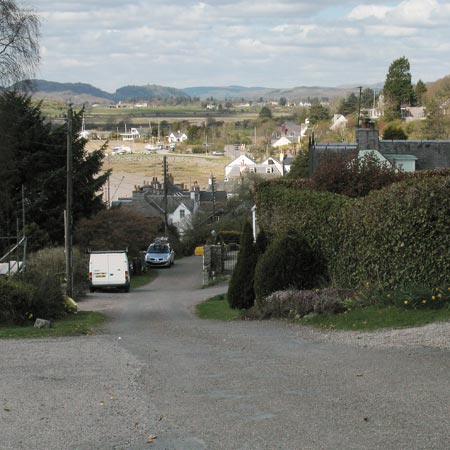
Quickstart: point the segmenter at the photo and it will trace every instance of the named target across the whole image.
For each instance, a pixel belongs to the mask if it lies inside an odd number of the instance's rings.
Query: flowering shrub
[[[438,287],[432,289],[412,287],[413,288],[400,289],[385,293],[384,303],[399,307],[413,309],[433,309],[450,308],[450,286]]]
[[[352,297],[354,293],[352,290],[344,289],[329,289],[303,290],[287,289],[289,290],[276,291],[258,302],[257,311],[253,311],[260,318],[266,319],[269,318],[299,318],[311,313],[337,313],[345,311],[346,307],[344,303],[345,299]]]

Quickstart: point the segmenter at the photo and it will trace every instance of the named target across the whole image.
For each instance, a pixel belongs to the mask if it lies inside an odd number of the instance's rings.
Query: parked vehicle
[[[171,247],[169,242],[168,242],[167,238],[160,238],[151,243],[147,250],[145,257],[145,261],[148,266],[163,267],[171,267],[174,263],[174,251]]]
[[[116,288],[121,289],[125,292],[129,292],[130,286],[130,274],[128,258],[126,251],[94,251],[90,253],[89,268],[89,284],[90,292],[93,292],[98,289],[107,288]]]
[[[122,146],[117,146],[113,148],[113,155],[122,154],[132,153],[132,149],[130,147],[121,145]]]

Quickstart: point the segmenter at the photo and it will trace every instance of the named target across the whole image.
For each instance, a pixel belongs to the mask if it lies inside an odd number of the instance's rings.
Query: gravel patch
[[[419,327],[383,330],[368,332],[321,330],[308,327],[307,332],[303,327],[300,333],[303,338],[308,337],[317,341],[326,341],[335,343],[353,345],[361,347],[376,348],[391,348],[414,347],[432,348],[450,350],[450,322],[438,322]]]
[[[33,449],[37,450],[132,449],[145,448],[146,437],[151,434],[157,419],[153,406],[142,401],[141,388],[136,381],[141,370],[141,364],[120,346],[120,341],[110,336],[83,337],[41,340],[7,340],[1,342],[0,365],[1,374],[0,395],[0,422],[1,450]]]

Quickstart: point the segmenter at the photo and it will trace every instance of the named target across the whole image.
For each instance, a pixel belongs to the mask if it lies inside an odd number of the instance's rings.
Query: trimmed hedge
[[[448,171],[432,171],[429,175],[421,173],[377,191],[372,192],[365,198],[353,199],[326,192],[313,191],[287,183],[266,183],[258,186],[257,197],[258,222],[270,235],[279,236],[289,229],[295,229],[319,254],[324,255],[333,286],[357,288],[370,281],[384,288],[395,288],[408,285],[439,286],[447,283],[450,277],[450,177]]]
[[[353,204],[355,200],[344,196],[322,191],[315,191],[304,187],[304,183],[296,183],[294,179],[291,183],[261,183],[256,191],[257,218],[259,226],[265,230],[268,235],[275,237],[285,234],[290,230],[294,230],[309,243],[312,248],[319,253],[329,262],[335,258],[337,250],[336,229],[341,221],[342,211],[345,205]]]
[[[437,286],[447,283],[450,277],[450,177],[433,177],[425,179],[410,179],[394,184],[383,190],[371,193],[368,197],[357,202],[356,207],[344,209],[340,228],[340,249],[334,265],[334,281],[343,286],[361,285],[368,281],[389,288],[412,285],[421,286]]]

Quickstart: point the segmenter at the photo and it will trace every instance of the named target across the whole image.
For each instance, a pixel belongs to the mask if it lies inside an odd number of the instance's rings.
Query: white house
[[[168,214],[168,221],[176,227],[180,234],[182,236],[189,225],[192,217],[193,212],[184,202],[180,202],[172,212]]]
[[[120,137],[121,136],[123,141],[132,141],[135,139],[140,138],[140,134],[136,128],[131,128],[129,132],[127,130],[125,125],[125,133],[120,133]]]
[[[256,162],[251,158],[246,155],[241,155],[228,164],[225,168],[225,175],[224,180],[229,181],[234,178],[239,178],[243,173],[248,172],[256,172],[255,167],[256,169]]]
[[[185,141],[189,138],[188,137],[185,133],[178,131],[177,133],[171,132],[168,138],[169,143],[180,143]]]
[[[287,158],[283,153],[280,159],[272,157],[268,157],[263,162],[257,163],[252,159],[245,155],[240,156],[226,166],[224,181],[229,182],[240,178],[247,174],[252,173],[256,174],[264,178],[274,178],[283,176],[289,172],[293,159],[294,158]]]
[[[279,147],[287,146],[288,145],[292,145],[293,142],[285,136],[282,136],[282,137],[278,139],[274,142],[272,143],[272,147],[278,148]]]
[[[342,114],[334,114],[333,118],[332,119],[332,124],[330,128],[330,130],[334,131],[343,130],[346,128],[348,121]]]

